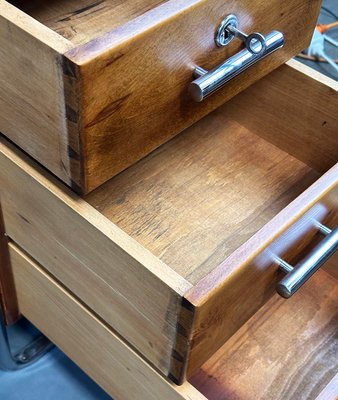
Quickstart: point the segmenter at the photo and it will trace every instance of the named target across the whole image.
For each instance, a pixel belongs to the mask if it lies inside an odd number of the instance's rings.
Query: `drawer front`
[[[55,32],[43,26],[4,1],[0,3],[2,10],[0,51],[7,55],[0,66],[1,80],[10,82],[0,88],[1,108],[6,110],[0,117],[0,130],[38,161],[79,192],[86,193],[126,168],[271,71],[307,46],[319,11],[320,0],[267,1],[201,0],[178,1],[171,0],[157,6],[137,17],[86,43],[79,43],[64,29],[52,26]],[[273,30],[280,30],[285,36],[285,46],[228,83],[224,88],[201,103],[195,103],[187,93],[195,66],[212,69],[240,50],[243,46],[239,40],[233,40],[228,47],[218,48],[214,41],[215,31],[224,17],[231,13],[237,14],[241,30],[248,32],[259,31],[266,35]],[[75,23],[70,16],[63,24]],[[32,74],[32,79],[20,78]],[[14,119],[20,130],[13,126]],[[51,130],[45,125],[51,123]],[[44,63],[39,62],[42,56]]]
[[[20,312],[37,327],[81,368],[116,400],[130,400],[136,392],[139,399],[188,400],[207,400],[201,394],[188,383],[179,388],[165,380],[122,341],[100,320],[89,311],[75,298],[60,285],[47,275],[41,267],[25,254],[15,245],[15,244],[9,243],[9,249],[12,269]]]

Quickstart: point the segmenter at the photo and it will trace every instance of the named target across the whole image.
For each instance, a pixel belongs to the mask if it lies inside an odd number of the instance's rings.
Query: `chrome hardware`
[[[266,47],[266,40],[264,36],[260,33],[253,33],[248,35],[238,29],[238,25],[239,26],[237,17],[232,14],[226,17],[221,23],[216,33],[215,42],[218,47],[223,47],[229,44],[235,37],[243,41],[247,49],[254,54],[258,54],[264,51]]]
[[[276,260],[282,270],[288,274],[278,283],[276,290],[282,297],[287,298],[291,297],[325,262],[338,250],[338,227],[331,230],[324,225],[318,224],[319,231],[326,236],[305,258],[294,267],[278,257]]]
[[[215,42],[218,47],[222,47],[228,45],[235,37],[241,39],[245,44],[246,48],[228,59],[224,63],[210,71],[208,71],[198,66],[195,69],[194,74],[195,80],[189,85],[189,92],[191,96],[195,101],[200,102],[219,89],[226,83],[248,68],[280,48],[284,45],[284,37],[282,33],[277,31],[272,31],[265,37],[260,33],[254,33],[247,35],[238,29],[238,21],[236,15],[229,15],[223,20],[216,33]]]

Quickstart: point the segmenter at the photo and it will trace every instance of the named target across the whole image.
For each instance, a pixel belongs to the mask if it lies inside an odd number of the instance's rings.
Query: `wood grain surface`
[[[68,140],[66,132],[66,120],[64,100],[64,90],[62,80],[62,71],[60,70],[61,54],[72,48],[72,44],[14,7],[4,0],[0,0],[0,132],[4,134],[52,172],[58,176],[68,184],[76,178],[72,174],[68,152]],[[73,146],[78,142],[80,138],[75,138]]]
[[[226,113],[221,109],[214,112],[162,147],[143,160],[111,180],[87,196],[86,200],[105,216],[194,285],[209,273],[252,236],[295,198],[311,185],[320,176],[306,165],[242,127],[237,121],[229,119]]]
[[[61,285],[54,280],[35,262],[21,251],[15,244],[10,243],[10,253],[19,305],[21,312],[80,367],[116,400],[129,400],[135,398],[142,400],[206,400],[206,398],[187,382],[183,386],[178,387],[170,383],[162,377],[146,362],[141,358],[109,327]]]
[[[252,318],[209,360],[202,367],[190,381],[195,386],[210,400],[296,400],[314,400],[327,385],[333,385],[333,391],[330,396],[321,398],[333,400],[338,396],[337,386],[330,381],[338,371],[338,281],[322,271],[312,277],[306,284],[302,291],[294,295],[291,299],[285,300],[276,295]]]
[[[320,1],[293,0],[288,2],[259,0],[254,2],[247,0],[174,0],[166,2],[97,39],[67,52],[66,57],[77,66],[76,73],[80,82],[78,109],[74,110],[80,119],[82,148],[85,178],[83,191],[88,192],[131,165],[174,136],[240,92],[289,59],[308,45],[319,10]],[[195,103],[188,95],[187,90],[197,64],[208,70],[218,65],[242,48],[242,43],[237,39],[225,48],[216,48],[214,41],[214,34],[221,20],[230,13],[235,13],[239,17],[241,29],[247,32],[260,31],[265,34],[275,29],[282,31],[286,37],[284,47],[238,76],[217,93],[202,103]]]
[[[3,79],[9,80],[2,96],[5,118],[0,128],[7,136],[79,193],[87,193],[128,167],[177,134],[261,78],[307,46],[319,11],[320,0],[295,0],[288,2],[259,0],[253,3],[248,0],[174,0],[120,1],[66,0],[45,2],[38,0],[27,2],[20,0],[14,3],[32,16],[26,14],[5,1],[0,1],[3,24],[3,31],[0,49],[3,53]],[[186,93],[196,65],[211,69],[242,48],[238,39],[225,48],[217,48],[214,42],[214,33],[223,17],[231,12],[238,15],[242,29],[249,32],[256,30],[265,34],[276,28],[285,34],[285,46],[233,80],[222,90],[201,104],[192,101]],[[22,121],[21,128],[15,131],[12,120]],[[13,107],[14,100],[21,108]],[[25,125],[30,129],[23,133]],[[9,58],[6,54],[9,47]]]
[[[7,235],[17,243],[97,314],[110,325],[164,374],[169,374],[173,349],[177,334],[177,322],[183,295],[192,286],[186,280],[175,272],[113,224],[96,210],[35,164],[2,138],[0,146],[0,176],[1,202]]]
[[[8,238],[5,234],[5,228],[0,203],[0,311],[3,315],[5,323],[9,325],[13,324],[17,321],[19,317],[19,313],[12,272],[10,261],[8,245]]]
[[[166,1],[164,0],[98,0],[51,0],[47,2],[43,0],[13,0],[12,3],[17,7],[43,24],[75,44],[79,45],[87,43],[94,39],[98,38],[143,14],[153,8]]]
[[[322,222],[332,228],[337,225],[338,209],[338,163],[270,221],[244,244],[237,249],[209,274],[198,282],[185,296],[188,301],[195,306],[195,313],[194,324],[191,337],[191,349],[187,376],[189,376],[205,361],[251,317],[274,293],[277,281],[281,279],[281,273],[275,260],[277,255],[292,264],[298,261],[304,249],[309,249],[317,243],[317,228],[314,221]]]
[[[241,124],[264,139],[277,146],[318,171],[322,173],[338,162],[338,83],[314,70],[294,60],[290,60],[287,64],[279,68],[237,96],[223,107],[225,113],[235,119],[240,119]]]

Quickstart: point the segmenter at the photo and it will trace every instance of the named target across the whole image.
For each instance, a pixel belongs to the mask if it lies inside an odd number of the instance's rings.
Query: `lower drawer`
[[[9,248],[11,266],[13,273],[18,304],[21,314],[29,320],[63,351],[81,368],[116,400],[133,400],[136,392],[139,400],[201,400],[206,399],[193,386],[188,383],[178,387],[168,382],[157,373],[117,336],[105,323],[92,313],[77,299],[46,273],[43,268],[29,257],[17,246],[11,242]]]
[[[338,370],[338,280],[321,270],[304,288],[288,301],[283,300],[276,295],[243,326],[214,356],[210,358],[189,381],[178,387],[165,380],[124,343],[94,314],[45,272],[43,268],[26,255],[14,244],[10,242],[10,257],[20,311],[54,342],[116,400],[133,400],[137,392],[137,399],[186,400],[257,400],[261,399],[306,400],[334,400],[338,394],[338,387],[335,375]]]

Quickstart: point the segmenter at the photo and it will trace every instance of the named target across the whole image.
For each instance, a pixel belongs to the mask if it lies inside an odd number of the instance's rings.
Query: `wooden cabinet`
[[[0,147],[0,171],[1,203],[5,232],[10,241],[10,257],[20,311],[54,341],[112,395],[127,400],[129,391],[141,384],[140,398],[170,398],[219,400],[241,398],[316,398],[321,391],[332,390],[337,364],[337,288],[336,259],[332,259],[326,271],[319,271],[291,300],[281,300],[275,293],[276,284],[283,276],[278,264],[278,257],[292,264],[297,262],[319,242],[318,222],[334,229],[337,224],[338,169],[335,165],[338,153],[338,92],[336,83],[293,61],[273,72],[125,171],[84,197],[80,197],[3,138]],[[151,366],[172,381],[183,386],[175,386],[155,372]],[[118,375],[110,380],[110,368]],[[120,364],[111,366],[115,356]]]
[[[95,2],[91,0],[49,1],[0,0],[0,131],[38,162],[79,193],[87,193],[128,167],[276,68],[308,45],[320,6],[320,0],[261,0],[257,1],[239,0],[173,0],[103,1]],[[241,29],[247,32],[259,31],[265,35],[274,30],[282,31],[286,40],[284,47],[255,65],[230,82],[221,90],[201,103],[196,103],[188,96],[188,88],[196,65],[209,69],[214,68],[239,50],[242,45],[238,40],[223,48],[217,48],[214,40],[215,32],[224,17],[232,12],[238,16]]]

